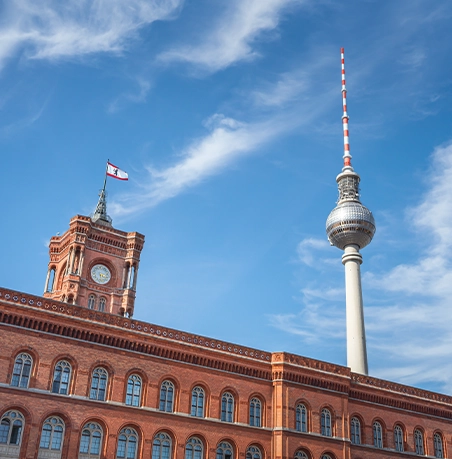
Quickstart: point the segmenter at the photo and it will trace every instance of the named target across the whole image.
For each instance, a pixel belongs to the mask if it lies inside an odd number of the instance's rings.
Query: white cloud
[[[279,107],[288,103],[292,103],[302,94],[308,91],[310,82],[306,72],[300,70],[293,72],[289,72],[282,74],[277,82],[271,87],[270,85],[266,85],[262,88],[253,92],[252,97],[256,105],[261,106],[266,106],[271,107],[275,106]]]
[[[39,110],[35,111],[34,113],[30,114],[25,117],[15,121],[0,128],[0,135],[6,137],[16,132],[29,127],[39,120],[44,112],[47,105],[47,101],[42,104]]]
[[[296,314],[272,314],[268,316],[271,325],[285,332],[301,337],[304,343],[311,344],[316,343],[317,345],[334,346],[334,339],[342,339],[345,335],[345,313],[338,308],[329,308],[327,315],[322,301],[315,301],[315,298],[308,298],[314,291],[310,291],[304,301],[304,307]],[[331,292],[331,294],[336,295],[337,291]],[[319,293],[314,296],[322,296],[320,292]]]
[[[107,113],[113,114],[117,112],[123,108],[127,103],[145,103],[149,92],[151,88],[151,83],[147,79],[141,78],[137,78],[136,81],[138,87],[138,91],[134,93],[132,92],[128,92],[120,95],[109,104],[107,108]]]
[[[271,31],[277,28],[284,10],[290,6],[301,3],[301,0],[231,0],[228,4],[228,8],[223,14],[219,15],[220,19],[199,39],[199,45],[182,45],[166,51],[159,56],[159,60],[166,62],[186,62],[194,65],[205,71],[214,72],[225,68],[239,61],[248,61],[259,55],[254,45],[256,40],[265,32]]]
[[[419,68],[424,62],[427,57],[425,51],[419,47],[411,48],[405,51],[405,53],[400,57],[399,62],[411,70],[415,70]]]
[[[329,248],[330,246],[325,235],[325,239],[311,238],[307,238],[301,241],[297,246],[297,252],[298,260],[304,264],[310,267],[318,267],[319,257],[318,252]]]
[[[126,48],[129,40],[135,38],[141,28],[155,21],[172,18],[182,4],[182,0],[92,0],[67,0],[63,2],[56,0],[44,0],[37,2],[30,0],[16,0],[3,7],[2,13],[3,19],[0,31],[0,66],[9,57],[20,48],[24,48],[24,55],[30,59],[48,59],[71,58],[101,52],[119,52]]]
[[[125,215],[137,212],[156,205],[162,201],[176,196],[188,188],[196,185],[208,177],[219,173],[240,157],[253,151],[263,144],[271,140],[285,128],[284,124],[275,121],[250,124],[243,123],[216,113],[205,123],[211,130],[209,134],[202,138],[196,140],[183,151],[181,155],[182,159],[173,165],[161,170],[152,167],[148,168],[150,183],[144,186],[144,190],[138,193],[124,197],[118,202],[110,204],[109,208],[113,214]]]
[[[408,211],[407,223],[423,241],[424,250],[419,256],[415,263],[397,265],[386,274],[368,276],[368,282],[375,287],[411,295],[418,294],[446,298],[452,294],[452,237],[452,142],[435,149],[431,160],[432,168],[428,174],[426,182],[429,187],[424,194],[419,204]]]

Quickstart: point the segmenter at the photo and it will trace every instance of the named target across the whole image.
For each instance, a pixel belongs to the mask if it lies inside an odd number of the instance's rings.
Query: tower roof
[[[106,190],[106,182],[107,176],[105,176],[103,188],[99,193],[99,199],[96,208],[94,212],[91,216],[91,220],[96,223],[101,224],[108,226],[112,226],[112,221],[111,217],[107,213],[107,203],[106,199],[107,195]]]

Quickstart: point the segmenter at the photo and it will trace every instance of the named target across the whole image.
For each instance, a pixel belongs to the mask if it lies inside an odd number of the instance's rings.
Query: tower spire
[[[106,168],[104,182],[102,190],[99,193],[99,199],[96,208],[94,212],[91,216],[91,219],[93,222],[108,226],[112,226],[112,221],[111,217],[107,213],[107,204],[106,200],[107,194],[106,190],[107,176],[107,170]],[[107,169],[108,167],[108,161],[107,163]]]
[[[371,212],[360,202],[359,187],[360,178],[351,165],[351,159],[349,143],[348,118],[346,96],[344,51],[341,47],[342,87],[343,113],[342,117],[344,140],[343,170],[336,178],[339,194],[337,204],[328,217],[326,224],[326,230],[328,238],[331,244],[344,251],[342,258],[345,270],[347,343],[347,364],[354,372],[368,375],[368,368],[361,283],[360,268],[362,257],[359,251],[370,243],[376,230],[374,218]]]
[[[343,109],[343,113],[342,120],[343,126],[344,148],[344,153],[343,157],[344,163],[344,168],[351,168],[352,170],[351,161],[352,157],[350,153],[349,136],[349,132],[348,123],[349,117],[347,111],[347,103],[346,96],[347,92],[346,88],[345,69],[344,48],[341,48],[341,62],[342,82],[342,86],[341,93],[342,91]]]

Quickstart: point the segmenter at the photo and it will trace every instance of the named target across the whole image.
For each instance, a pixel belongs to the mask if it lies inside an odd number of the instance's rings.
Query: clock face
[[[94,281],[99,284],[104,284],[108,283],[111,278],[111,273],[109,269],[104,265],[100,264],[97,264],[91,268],[91,276]]]

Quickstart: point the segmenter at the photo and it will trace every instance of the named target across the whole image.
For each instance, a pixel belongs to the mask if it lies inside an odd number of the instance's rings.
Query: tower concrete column
[[[357,245],[349,245],[344,248],[344,253],[342,257],[342,262],[345,268],[346,311],[347,356],[347,365],[355,372],[368,375],[368,367],[365,330],[362,292],[361,283],[360,266],[362,262],[362,258]]]

